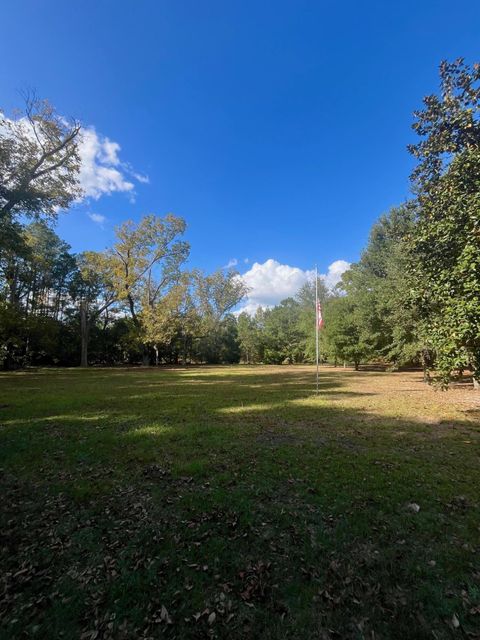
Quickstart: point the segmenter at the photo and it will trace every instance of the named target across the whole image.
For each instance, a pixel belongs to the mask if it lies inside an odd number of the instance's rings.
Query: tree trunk
[[[144,347],[143,353],[142,356],[142,366],[150,366],[150,353],[148,347]]]
[[[475,392],[480,390],[480,382],[478,378],[474,376],[478,376],[479,374],[479,372],[474,371],[473,374],[473,384]]]
[[[88,367],[88,339],[89,335],[88,316],[88,305],[87,301],[83,300],[80,303],[80,320],[81,342],[81,352],[80,367]]]
[[[155,356],[155,365],[158,366],[159,364],[159,354],[158,345],[155,344],[153,347],[154,348]]]
[[[3,362],[3,370],[8,371],[10,371],[14,369],[14,358],[13,356],[14,350],[13,346],[10,341],[7,341],[5,352],[6,350],[6,353]]]
[[[355,361],[354,363],[354,367],[355,371],[359,371],[359,362]]]
[[[183,366],[187,366],[187,336],[185,332],[182,337],[182,360]]]
[[[432,361],[428,349],[424,348],[423,347],[421,356],[422,360],[423,376],[423,381],[428,384],[430,384],[430,368]]]

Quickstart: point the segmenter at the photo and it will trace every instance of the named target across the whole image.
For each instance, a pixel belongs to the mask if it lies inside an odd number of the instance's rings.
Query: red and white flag
[[[322,314],[321,305],[320,301],[317,301],[317,325],[318,329],[321,329],[323,327],[324,323]]]

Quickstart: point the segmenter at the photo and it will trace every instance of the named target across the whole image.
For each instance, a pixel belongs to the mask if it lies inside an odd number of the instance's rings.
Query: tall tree
[[[424,98],[424,109],[415,113],[416,119],[413,127],[422,140],[409,148],[418,161],[412,176],[413,183],[418,195],[419,207],[417,228],[411,239],[411,251],[415,258],[411,272],[414,281],[413,294],[420,309],[429,340],[436,353],[436,364],[445,385],[455,369],[472,368],[477,386],[480,379],[480,106],[480,64],[469,68],[461,58],[451,63],[443,62],[440,67],[440,95],[432,95]]]
[[[330,300],[325,310],[325,327],[322,331],[322,343],[328,354],[335,362],[340,361],[353,362],[355,369],[358,370],[360,363],[371,356],[371,345],[365,341],[362,335],[361,325],[358,321],[358,309],[352,299],[347,295]]]
[[[259,362],[260,358],[259,350],[260,342],[259,329],[256,320],[257,319],[244,311],[237,316],[237,330],[242,360],[247,364]]]
[[[153,300],[148,294],[148,289],[145,293],[146,296],[140,316],[141,326],[140,339],[144,345],[152,348],[155,354],[155,364],[158,365],[160,360],[160,352],[162,348],[168,346],[174,339],[181,329],[184,318],[183,313],[185,302],[185,298],[188,291],[188,283],[181,282],[169,288],[167,292],[160,297],[156,296]]]
[[[77,121],[68,122],[46,101],[40,100],[34,95],[26,95],[25,100],[25,110],[8,117],[0,111],[0,219],[13,219],[19,214],[38,217],[44,216],[54,217],[59,209],[66,209],[81,193],[79,179],[80,159],[78,149],[81,127]]]
[[[106,293],[104,302],[95,310],[95,317],[114,303],[126,308],[137,330],[141,330],[141,313],[142,305],[154,307],[158,301],[171,287],[177,283],[180,276],[180,268],[188,256],[190,245],[180,239],[186,228],[184,220],[170,214],[163,218],[152,215],[146,216],[138,223],[129,220],[116,229],[117,240],[113,247],[104,252],[85,252],[85,270],[99,277]],[[144,363],[149,364],[149,352],[145,350]],[[92,321],[91,315],[88,322]]]
[[[300,305],[294,298],[287,298],[271,309],[265,310],[264,319],[264,332],[265,340],[264,359],[266,363],[278,364],[285,363],[291,364],[303,361],[304,350],[305,346],[305,334],[303,328],[299,325]]]
[[[394,207],[373,225],[367,245],[360,258],[344,275],[342,285],[348,297],[355,307],[358,325],[362,341],[369,345],[372,357],[388,361],[395,366],[414,362],[419,358],[424,346],[417,317],[417,309],[410,299],[411,282],[407,275],[413,260],[408,248],[408,240],[414,232],[417,207],[413,201],[398,207]]]
[[[77,273],[75,258],[69,253],[70,247],[58,237],[56,233],[43,222],[34,222],[23,228],[17,223],[10,223],[4,221],[0,225],[5,231],[0,240],[0,300],[3,304],[4,312],[3,322],[4,366],[8,368],[19,362],[27,363],[38,360],[40,352],[47,362],[52,362],[59,357],[59,350],[55,348],[54,343],[61,331],[60,325],[71,306],[70,287]]]
[[[194,273],[195,285],[195,291],[198,313],[202,319],[201,326],[202,337],[199,342],[199,355],[208,362],[213,363],[221,361],[222,339],[231,323],[228,319],[229,313],[238,305],[248,292],[248,287],[235,271],[219,270],[207,276],[198,271]]]

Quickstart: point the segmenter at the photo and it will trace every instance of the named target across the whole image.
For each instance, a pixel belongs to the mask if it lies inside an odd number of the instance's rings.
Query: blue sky
[[[152,212],[161,215],[171,212],[186,218],[191,249],[190,265],[210,271],[235,260],[243,273],[254,263],[296,266],[303,273],[317,263],[324,273],[335,260],[355,261],[365,243],[372,222],[384,211],[408,198],[408,176],[413,165],[405,147],[412,139],[412,111],[420,106],[422,96],[437,89],[440,59],[464,56],[470,62],[480,60],[480,3],[476,1],[357,1],[145,0],[84,0],[80,2],[3,0],[2,5],[0,104],[7,111],[20,103],[18,91],[30,87],[53,102],[61,113],[81,119],[90,129],[90,163],[85,175],[92,195],[60,219],[57,230],[76,250],[105,248],[112,241],[114,224]]]

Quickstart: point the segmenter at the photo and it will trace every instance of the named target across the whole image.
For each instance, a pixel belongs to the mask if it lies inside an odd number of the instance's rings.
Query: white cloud
[[[227,264],[222,267],[222,269],[229,269],[234,267],[238,265],[238,260],[237,258],[233,258],[229,260]]]
[[[344,260],[340,259],[335,261],[329,265],[328,269],[327,274],[320,274],[320,276],[325,282],[326,286],[330,289],[334,288],[340,281],[342,276],[345,271],[349,269],[350,263]]]
[[[106,221],[106,217],[103,215],[95,213],[87,213],[88,217],[95,223],[102,227]]]
[[[248,299],[248,303],[256,303],[267,306],[276,304],[281,300],[287,297],[294,295],[306,281],[307,277],[307,273],[299,268],[281,264],[277,261],[273,259],[269,259],[262,264],[255,262],[249,270],[242,276],[244,281],[251,290]]]
[[[241,276],[250,290],[247,298],[238,312],[246,311],[251,314],[255,312],[258,307],[268,307],[276,305],[285,298],[294,296],[303,285],[314,277],[314,270],[305,270],[280,263],[273,259],[268,259],[262,264],[255,262],[249,270]],[[343,273],[350,265],[344,260],[337,260],[330,264],[326,274],[318,274],[329,288],[333,288],[340,280]]]
[[[134,184],[130,178],[136,177],[126,163],[120,161],[119,154],[121,148],[119,144],[97,133],[93,127],[84,127],[82,131],[82,136],[79,145],[79,152],[81,163],[79,179],[84,193],[84,197],[97,199],[106,194],[111,194],[115,192],[123,192],[133,194]]]
[[[134,179],[143,184],[149,184],[150,180],[148,176],[138,173],[134,172],[133,171],[131,175],[132,175]]]
[[[119,144],[106,138],[104,138],[100,145],[99,154],[99,158],[103,163],[108,164],[115,166],[119,165],[120,161],[118,155],[121,148]]]

